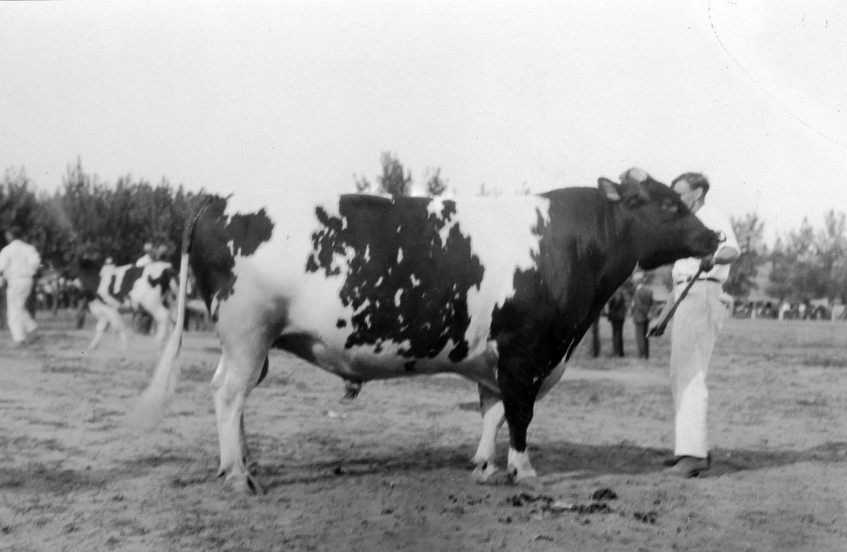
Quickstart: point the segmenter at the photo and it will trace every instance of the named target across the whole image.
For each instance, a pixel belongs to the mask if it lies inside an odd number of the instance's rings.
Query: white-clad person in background
[[[673,266],[674,298],[678,297],[689,282],[703,269],[685,297],[679,304],[672,320],[670,376],[675,411],[674,434],[674,456],[665,460],[666,474],[686,478],[694,477],[711,467],[707,433],[708,392],[706,382],[710,360],[720,330],[730,312],[723,298],[723,285],[729,276],[730,264],[738,258],[740,251],[729,217],[705,201],[710,182],[700,173],[684,173],[672,181],[672,188],[706,227],[722,234],[725,238],[711,257],[705,259],[691,258],[679,260]],[[652,326],[650,335],[661,335],[662,330]],[[669,300],[664,310],[669,310],[675,301]],[[664,313],[658,320],[665,319]]]
[[[4,232],[7,244],[0,252],[0,273],[6,284],[6,298],[7,318],[12,340],[17,347],[26,343],[27,336],[35,330],[37,326],[31,315],[26,309],[26,301],[33,288],[34,277],[40,265],[41,259],[36,249],[22,240],[20,230],[15,227],[11,227]]]
[[[143,246],[143,250],[144,252],[143,256],[138,259],[135,264],[136,267],[143,267],[150,263],[154,261],[154,250],[152,242],[145,242]]]

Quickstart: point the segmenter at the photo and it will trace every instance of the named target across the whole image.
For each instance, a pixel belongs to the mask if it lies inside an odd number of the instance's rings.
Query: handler
[[[33,288],[33,278],[40,265],[40,256],[34,247],[26,243],[21,238],[21,232],[16,227],[10,227],[5,233],[7,244],[0,252],[0,273],[6,281],[6,303],[8,323],[13,342],[17,347],[26,343],[27,335],[36,329],[36,324],[26,307],[26,300]]]
[[[738,258],[740,251],[729,219],[720,211],[705,203],[710,183],[701,173],[684,173],[672,181],[672,188],[705,225],[712,230],[722,233],[725,239],[711,257],[703,259],[690,258],[677,261],[673,266],[674,297],[679,297],[689,282],[696,278],[685,297],[678,305],[672,323],[670,378],[675,410],[674,441],[674,457],[664,460],[666,474],[686,478],[694,477],[711,467],[707,438],[707,418],[708,396],[706,378],[710,360],[718,334],[728,315],[728,307],[721,299],[723,286],[729,275],[730,263]],[[656,324],[652,326],[649,335],[661,335],[664,326],[656,326],[664,321],[674,302],[669,300]]]

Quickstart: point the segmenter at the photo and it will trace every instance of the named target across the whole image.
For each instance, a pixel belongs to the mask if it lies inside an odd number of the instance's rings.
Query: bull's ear
[[[614,202],[618,202],[622,200],[620,185],[604,177],[600,177],[598,180],[598,187],[608,200]]]

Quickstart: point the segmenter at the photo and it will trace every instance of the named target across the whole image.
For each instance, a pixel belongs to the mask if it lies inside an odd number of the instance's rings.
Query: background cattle
[[[171,324],[171,314],[167,306],[167,296],[176,292],[175,271],[170,262],[156,261],[139,268],[133,264],[101,269],[91,266],[81,265],[79,276],[88,310],[97,318],[94,336],[89,346],[90,351],[97,347],[106,329],[111,326],[117,331],[125,348],[128,343],[128,334],[120,313],[130,311],[144,311],[152,316],[156,324],[156,341],[164,342]]]

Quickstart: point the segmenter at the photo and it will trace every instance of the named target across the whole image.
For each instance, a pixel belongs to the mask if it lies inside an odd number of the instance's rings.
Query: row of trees
[[[52,194],[42,193],[35,189],[23,170],[7,170],[0,185],[0,227],[16,225],[26,230],[29,239],[39,250],[46,261],[58,268],[73,268],[82,257],[104,258],[110,255],[117,264],[133,262],[141,253],[145,241],[169,245],[172,256],[178,249],[185,220],[192,197],[202,192],[188,192],[181,186],[174,187],[165,179],[156,185],[127,176],[110,185],[83,171],[81,161],[69,167],[60,188]],[[753,293],[791,301],[820,298],[847,300],[847,219],[844,214],[831,211],[826,214],[821,228],[815,228],[806,219],[800,228],[780,237],[770,249],[764,242],[764,224],[754,212],[732,221],[742,251],[739,260],[733,264],[726,290],[736,298],[744,298]],[[381,172],[371,181],[364,177],[353,175],[356,191],[397,196],[410,195],[416,187],[411,172],[393,153],[383,152],[380,157]],[[439,167],[425,170],[422,193],[432,196],[442,195],[448,189],[448,182],[442,175]],[[758,274],[765,266],[770,267],[770,276],[766,286],[757,285]],[[480,196],[493,193],[482,185],[479,190]],[[529,193],[525,185],[518,193]]]
[[[772,248],[768,248],[763,239],[764,224],[755,213],[739,218],[733,218],[732,223],[742,252],[740,258],[733,264],[730,279],[725,287],[728,292],[738,298],[748,297],[752,292],[792,303],[821,298],[847,302],[847,217],[844,213],[831,210],[825,214],[822,227],[816,228],[805,218],[801,227],[777,238]],[[769,268],[769,276],[765,285],[757,287],[756,282],[760,269]]]
[[[46,194],[35,189],[24,170],[7,170],[0,185],[0,227],[17,226],[24,230],[28,239],[40,252],[44,261],[55,267],[63,269],[76,266],[80,258],[89,257],[104,259],[110,255],[118,265],[132,262],[141,256],[144,242],[166,245],[171,253],[177,251],[188,206],[194,193],[185,191],[181,186],[173,187],[164,179],[156,186],[144,180],[135,181],[129,176],[122,177],[112,186],[83,171],[81,162],[73,166],[69,167],[60,187],[54,194]]]
[[[354,176],[356,191],[360,193],[378,193],[396,197],[413,195],[414,189],[413,177],[410,170],[404,167],[396,155],[390,152],[382,152],[380,158],[381,172],[375,179],[375,185],[364,176]],[[447,191],[447,181],[441,177],[441,168],[427,168],[424,173],[425,183],[423,194],[431,197],[440,196]]]

